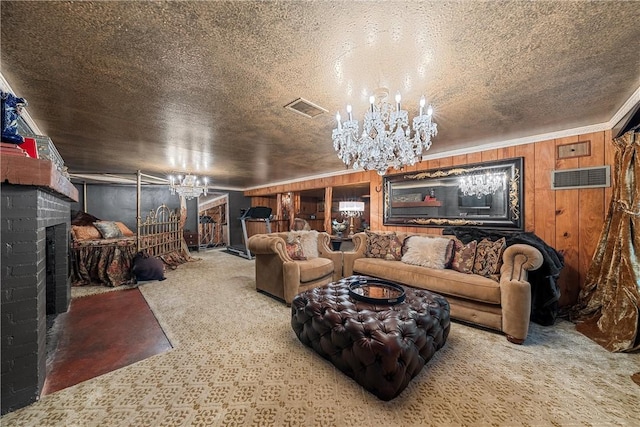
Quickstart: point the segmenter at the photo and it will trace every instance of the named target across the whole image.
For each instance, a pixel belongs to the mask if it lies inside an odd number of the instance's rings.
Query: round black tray
[[[372,304],[382,304],[391,305],[400,303],[404,301],[406,296],[404,288],[396,283],[380,279],[365,277],[353,278],[349,285],[349,293],[352,298]]]

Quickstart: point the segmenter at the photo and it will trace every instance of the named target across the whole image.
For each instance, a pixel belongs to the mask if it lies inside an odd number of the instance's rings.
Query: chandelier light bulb
[[[426,103],[426,101],[424,96],[425,95],[421,96],[419,103],[420,109],[419,115],[422,116],[423,114],[423,109]]]
[[[342,129],[341,120],[341,116],[339,112],[337,112],[336,117],[337,122],[338,130],[340,130]]]
[[[428,107],[427,114],[429,116],[431,116],[433,113],[433,109],[431,105]]]
[[[371,112],[373,113],[374,111],[375,96],[371,95],[369,98]]]
[[[400,106],[401,96],[400,92],[397,92],[395,96],[396,106],[397,111],[400,111]]]
[[[349,103],[346,108],[348,115],[348,119],[351,120],[352,120],[352,107]]]

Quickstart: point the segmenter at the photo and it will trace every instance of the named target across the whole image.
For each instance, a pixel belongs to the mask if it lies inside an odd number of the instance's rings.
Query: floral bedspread
[[[79,240],[73,240],[71,247],[71,278],[72,286],[82,286],[92,284],[99,284],[112,287],[135,283],[135,277],[132,273],[133,260],[136,253],[136,236],[111,239]]]

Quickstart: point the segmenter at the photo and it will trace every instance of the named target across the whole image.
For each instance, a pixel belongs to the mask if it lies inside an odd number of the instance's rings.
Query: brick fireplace
[[[46,375],[46,356],[47,314],[66,313],[70,300],[69,258],[70,203],[78,199],[77,190],[55,167],[50,161],[5,155],[0,158],[2,183],[0,188],[1,248],[1,367],[1,409],[2,415],[38,400]]]

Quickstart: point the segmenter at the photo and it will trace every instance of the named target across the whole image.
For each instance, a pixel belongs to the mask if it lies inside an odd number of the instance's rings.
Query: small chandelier
[[[207,182],[207,178],[203,178],[204,185],[201,185],[200,182],[196,176],[188,173],[184,178],[180,175],[177,176],[177,179],[172,176],[169,176],[171,194],[176,194],[188,200],[193,198],[197,198],[201,195],[207,195],[208,189]]]
[[[505,173],[488,173],[484,174],[479,174],[460,177],[459,187],[460,191],[466,196],[472,196],[474,195],[480,198],[485,195],[493,194],[504,186],[505,177]]]
[[[388,94],[388,89],[378,89],[375,96],[369,97],[370,107],[365,114],[362,134],[360,135],[358,120],[353,120],[351,106],[347,105],[348,120],[341,122],[340,112],[336,115],[337,127],[332,134],[333,144],[338,156],[346,165],[355,169],[376,170],[379,175],[384,175],[389,168],[399,169],[407,165],[413,165],[421,159],[422,153],[431,147],[431,138],[437,134],[437,126],[432,120],[433,108],[429,106],[425,109],[426,102],[423,95],[420,100],[419,116],[413,118],[413,125],[414,137],[410,135],[408,112],[400,108],[401,95],[397,93],[395,99],[396,103],[395,108],[386,101]]]

